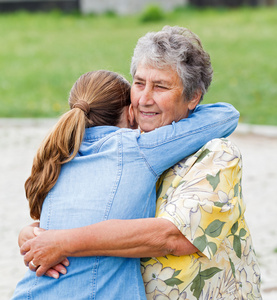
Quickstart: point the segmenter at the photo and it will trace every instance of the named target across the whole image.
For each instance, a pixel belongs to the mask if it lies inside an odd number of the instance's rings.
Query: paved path
[[[56,120],[16,120],[0,119],[0,243],[1,247],[0,266],[0,300],[6,300],[10,299],[16,284],[22,277],[26,269],[24,265],[17,246],[17,237],[21,228],[32,221],[28,215],[28,207],[24,192],[24,183],[29,174],[34,154],[42,139]],[[246,219],[251,230],[262,273],[262,291],[264,300],[277,300],[277,154],[277,127],[269,127],[250,126],[241,124],[230,138],[238,145],[242,152],[244,165],[243,178],[244,197],[247,204]]]

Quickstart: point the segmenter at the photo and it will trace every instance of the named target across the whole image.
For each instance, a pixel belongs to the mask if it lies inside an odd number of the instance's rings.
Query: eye
[[[165,86],[160,85],[156,85],[156,88],[161,89],[167,90],[168,88]]]
[[[144,85],[144,83],[139,81],[136,81],[135,80],[134,85],[139,86],[139,87]]]

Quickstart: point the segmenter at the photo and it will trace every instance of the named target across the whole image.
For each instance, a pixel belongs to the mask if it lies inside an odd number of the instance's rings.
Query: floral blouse
[[[172,300],[179,299],[223,299],[227,300],[242,299],[262,299],[260,292],[260,271],[248,227],[244,219],[245,205],[243,201],[241,184],[242,166],[241,155],[238,148],[231,142],[225,139],[214,139],[193,155],[182,161],[167,171],[161,179],[158,194],[156,217],[167,219],[175,224],[191,243],[197,247],[200,251],[191,255],[181,256],[168,255],[164,257],[142,259],[141,264],[147,299],[168,299]]]

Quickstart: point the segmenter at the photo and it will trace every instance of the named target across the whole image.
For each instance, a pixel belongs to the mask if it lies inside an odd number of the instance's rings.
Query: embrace
[[[39,221],[22,229],[19,238],[20,250],[29,269],[17,286],[12,299],[93,299],[97,300],[182,299],[262,299],[260,292],[260,272],[249,229],[244,218],[245,207],[241,188],[242,164],[240,150],[227,137],[235,130],[240,115],[233,106],[226,103],[200,104],[212,81],[213,72],[209,54],[203,49],[200,39],[187,28],[165,26],[161,31],[148,33],[137,41],[131,64],[132,85],[118,73],[102,70],[89,72],[81,76],[72,87],[69,98],[70,110],[63,115],[41,145],[35,156],[31,173],[25,184],[25,188],[32,218]]]

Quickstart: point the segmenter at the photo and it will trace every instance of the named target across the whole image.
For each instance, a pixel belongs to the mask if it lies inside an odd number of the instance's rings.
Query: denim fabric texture
[[[42,228],[49,229],[63,229],[80,227],[110,219],[132,219],[154,217],[156,206],[156,181],[162,173],[185,157],[195,152],[210,140],[214,138],[225,137],[231,134],[237,126],[239,114],[231,105],[223,103],[199,105],[189,117],[178,122],[157,129],[148,133],[142,133],[138,130],[125,129],[109,126],[103,126],[87,128],[82,144],[76,157],[70,162],[63,165],[57,182],[47,196],[43,205],[40,223]],[[18,284],[12,299],[37,299],[41,300],[50,299],[92,299],[99,300],[108,299],[133,300],[146,299],[140,268],[140,260],[131,258],[109,257],[100,257],[93,257],[69,258],[70,264],[67,275],[61,275],[59,279],[49,278],[45,276],[37,277],[35,273],[29,270],[24,277]]]

